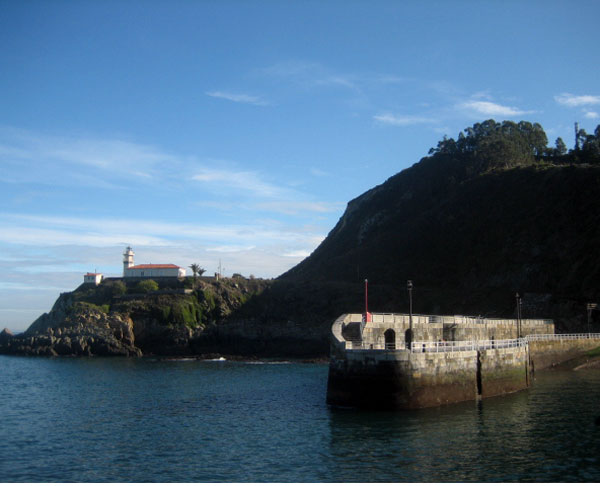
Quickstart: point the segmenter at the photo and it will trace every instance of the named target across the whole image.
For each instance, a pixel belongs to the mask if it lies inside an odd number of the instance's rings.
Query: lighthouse
[[[123,255],[123,275],[125,278],[126,274],[126,270],[133,266],[134,266],[134,253],[131,247],[129,246],[128,246],[125,251]]]

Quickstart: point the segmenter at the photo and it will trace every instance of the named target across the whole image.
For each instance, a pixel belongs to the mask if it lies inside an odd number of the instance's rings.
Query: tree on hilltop
[[[568,151],[567,147],[565,143],[562,139],[561,137],[558,137],[555,142],[555,146],[554,155],[557,156],[563,156],[568,153],[566,152]]]
[[[540,159],[547,151],[547,137],[542,127],[539,123],[504,121],[500,123],[490,119],[466,128],[460,133],[457,140],[445,137],[439,142],[437,147],[430,150],[429,154],[448,154],[468,161],[470,166],[478,172],[499,168],[509,168],[514,166],[531,164]]]
[[[206,270],[196,263],[194,263],[189,266],[193,273],[194,285],[194,289],[196,286],[196,281],[198,276],[202,276],[205,272]]]

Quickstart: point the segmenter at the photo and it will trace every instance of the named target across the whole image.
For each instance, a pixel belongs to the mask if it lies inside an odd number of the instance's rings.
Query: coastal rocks
[[[25,333],[14,335],[5,329],[0,335],[0,353],[39,356],[141,356],[142,352],[135,344],[132,320],[128,317],[113,313],[108,314],[100,310],[81,307],[69,310],[56,305],[51,312],[43,315],[35,321]]]
[[[190,342],[203,332],[203,328],[198,327],[193,329],[184,325],[174,326],[165,326],[156,319],[148,318],[136,318],[134,324],[133,328],[135,335],[136,345],[142,349],[146,353],[165,356],[170,355],[188,355],[193,354],[193,350],[190,346]]]
[[[13,333],[9,330],[10,329],[4,328],[2,332],[0,334],[0,345],[5,343],[12,339],[13,335]]]

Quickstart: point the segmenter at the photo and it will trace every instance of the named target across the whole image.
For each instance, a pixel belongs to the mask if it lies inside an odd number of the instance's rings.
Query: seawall
[[[413,340],[409,350],[406,339],[408,322],[406,316],[390,314],[369,316],[370,320],[362,321],[360,314],[346,314],[339,317],[332,326],[331,356],[328,381],[327,402],[335,406],[387,409],[416,409],[506,394],[529,388],[533,372],[582,356],[587,351],[600,346],[600,335],[555,335],[553,322],[545,320],[532,320],[518,323],[514,320],[488,320],[455,316],[418,316],[412,321]],[[516,337],[515,328],[542,331],[522,339],[500,339],[497,337]],[[463,340],[446,342],[444,335],[448,329],[454,329],[462,334]]]
[[[529,384],[529,360],[526,346],[500,349],[421,353],[412,353],[407,350],[389,351],[367,350],[348,350],[345,357],[332,355],[329,372],[327,402],[331,405],[365,408],[412,409],[429,407],[510,393],[527,388]]]
[[[600,338],[592,339],[585,339],[561,338],[561,335],[556,335],[556,340],[534,340],[534,336],[529,342],[530,354],[534,370],[540,370],[552,367],[570,360],[583,356],[585,352],[595,348],[600,347]]]

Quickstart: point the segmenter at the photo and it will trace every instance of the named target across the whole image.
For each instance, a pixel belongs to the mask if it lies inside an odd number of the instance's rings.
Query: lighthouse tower
[[[134,266],[134,253],[131,247],[129,246],[128,246],[125,251],[123,255],[123,276],[126,276],[126,270],[131,267]]]

